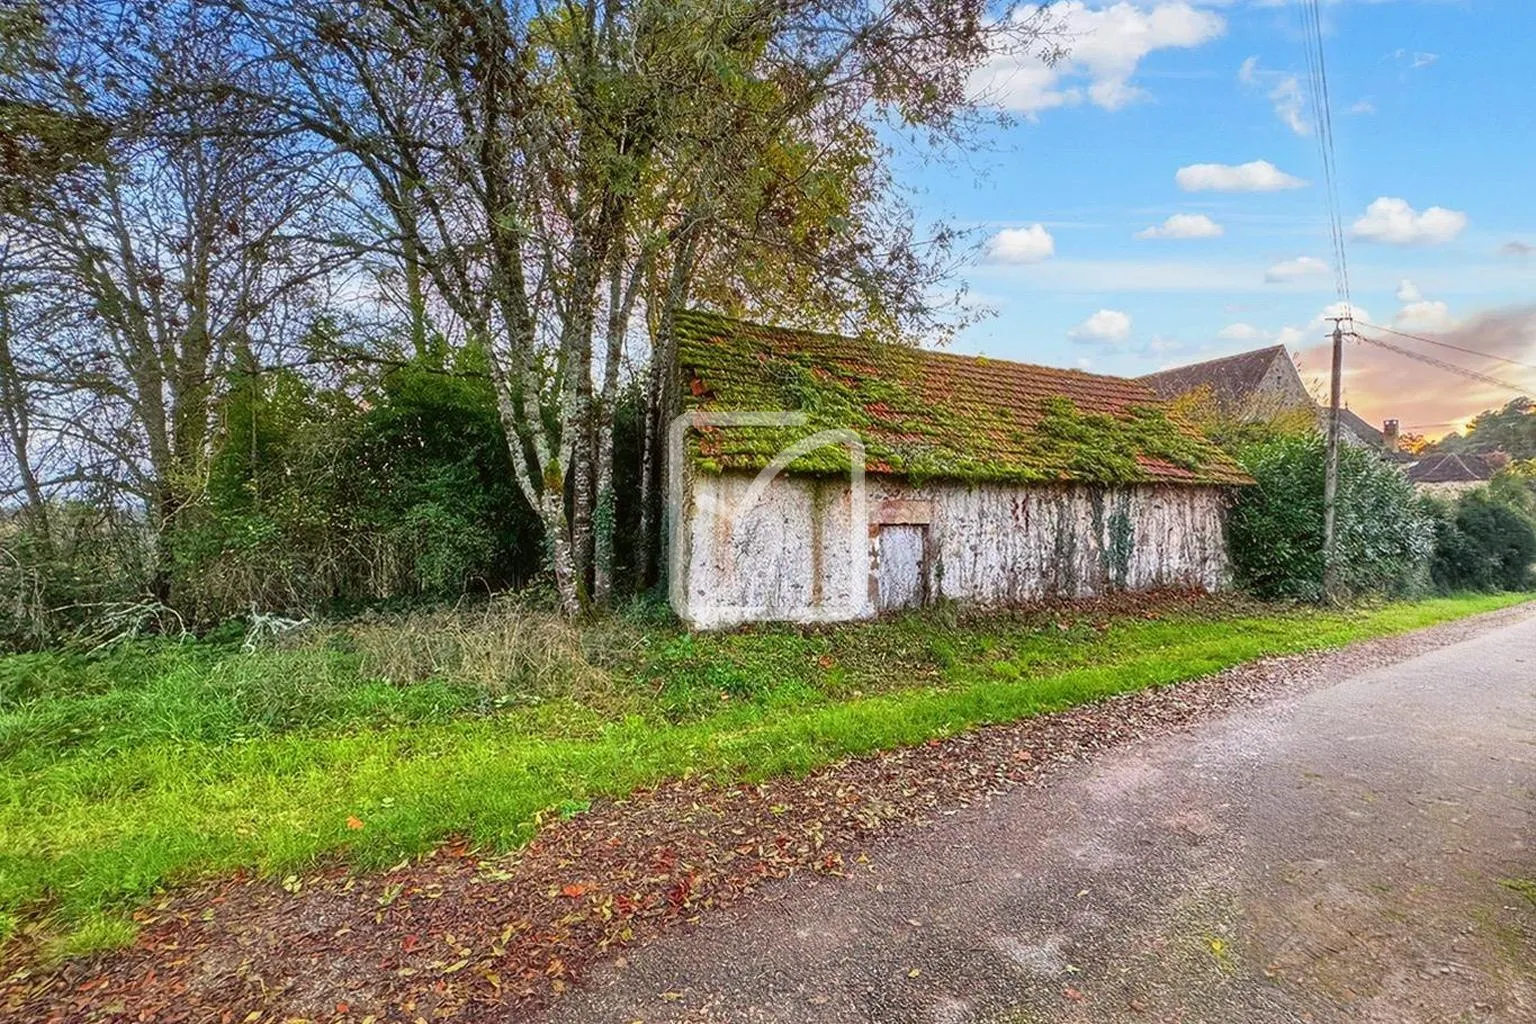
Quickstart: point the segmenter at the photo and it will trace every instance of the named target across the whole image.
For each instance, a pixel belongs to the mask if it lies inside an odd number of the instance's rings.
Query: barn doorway
[[[878,608],[881,612],[921,607],[925,603],[927,588],[926,556],[927,526],[915,524],[886,524],[880,526],[877,539]]]

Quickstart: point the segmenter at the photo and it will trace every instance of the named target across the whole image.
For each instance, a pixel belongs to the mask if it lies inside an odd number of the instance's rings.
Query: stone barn
[[[761,326],[692,310],[677,319],[678,365],[684,412],[674,424],[669,462],[670,586],[675,611],[696,629],[767,620],[814,622],[858,619],[946,600],[984,606],[1165,587],[1219,590],[1229,582],[1223,515],[1231,488],[1251,482],[1237,465],[1191,428],[1172,419],[1149,388],[1133,380]]]

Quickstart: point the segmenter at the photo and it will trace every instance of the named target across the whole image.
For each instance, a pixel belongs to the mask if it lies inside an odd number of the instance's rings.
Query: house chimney
[[[1399,420],[1395,419],[1385,420],[1383,431],[1383,448],[1389,452],[1397,452],[1400,448],[1400,431]]]

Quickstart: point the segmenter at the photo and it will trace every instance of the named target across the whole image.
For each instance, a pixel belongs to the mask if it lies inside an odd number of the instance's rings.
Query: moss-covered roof
[[[867,471],[915,478],[1026,483],[1041,482],[1242,484],[1252,482],[1239,466],[1190,425],[1175,421],[1147,386],[1127,379],[764,326],[692,309],[678,314],[676,334],[685,409],[705,411],[800,411],[808,416],[802,427],[709,427],[691,434],[690,450],[698,465],[708,470],[761,469],[793,442],[821,430],[852,427],[864,440]],[[846,447],[830,444],[793,460],[790,470],[816,473],[846,473],[849,467]]]

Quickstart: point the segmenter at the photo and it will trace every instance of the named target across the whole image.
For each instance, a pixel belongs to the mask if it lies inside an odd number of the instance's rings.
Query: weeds
[[[471,609],[453,608],[420,612],[338,627],[332,638],[357,652],[360,675],[403,685],[437,677],[475,688],[492,697],[521,696],[591,698],[608,691],[608,673],[590,658],[587,633],[555,614],[532,610],[513,599],[497,599]],[[606,651],[594,650],[601,660]]]
[[[1515,878],[1501,880],[1500,884],[1505,888],[1522,896],[1536,908],[1536,879]]]

